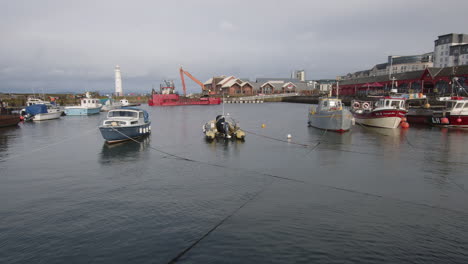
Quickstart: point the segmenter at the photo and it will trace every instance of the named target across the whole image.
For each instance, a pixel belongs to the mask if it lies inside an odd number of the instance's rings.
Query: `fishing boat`
[[[468,128],[468,98],[459,96],[454,96],[447,98],[441,98],[446,103],[444,109],[439,111],[434,111],[433,117],[431,119],[431,124],[437,126],[447,127],[462,128]]]
[[[81,104],[77,106],[66,106],[65,109],[65,114],[68,115],[86,115],[99,114],[100,110],[101,110],[102,106],[99,99],[95,98],[91,98],[90,94],[88,91],[85,98],[80,99]]]
[[[239,123],[229,116],[218,115],[215,120],[211,120],[206,123],[202,128],[202,130],[205,135],[206,139],[211,140],[217,138],[234,139],[245,140],[245,132],[240,129]]]
[[[338,132],[345,132],[350,130],[352,125],[353,120],[353,116],[349,110],[343,108],[343,103],[342,105],[341,99],[335,98],[323,97],[325,98],[319,98],[318,106],[311,106],[309,110],[308,119],[308,125],[316,128]]]
[[[103,137],[107,143],[114,143],[133,139],[144,136],[150,134],[151,130],[151,122],[147,111],[136,108],[124,108],[120,109],[115,109],[109,111],[106,118],[99,127],[101,133]]]
[[[41,121],[54,119],[58,119],[63,114],[63,110],[62,110],[58,107],[55,105],[48,102],[44,102],[43,104],[33,104],[28,106],[24,109],[21,110],[21,115],[25,121]]]
[[[408,111],[405,107],[405,98],[397,97],[393,97],[388,96],[380,98],[378,101],[367,101],[353,100],[351,103],[351,112],[355,118],[355,122],[363,125],[375,127],[390,128],[397,128],[400,124],[402,120],[406,115]]]

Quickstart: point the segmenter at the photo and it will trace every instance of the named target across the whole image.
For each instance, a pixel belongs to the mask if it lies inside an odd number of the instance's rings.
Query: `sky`
[[[365,0],[289,1],[241,0],[228,1],[218,0],[174,0],[170,1],[148,0],[123,1],[117,0],[37,0],[0,0],[0,92],[6,93],[57,92],[70,92],[99,91],[104,93],[114,90],[114,66],[120,64],[124,92],[150,92],[152,87],[159,87],[160,82],[165,79],[175,80],[177,89],[181,92],[179,70],[180,66],[203,82],[216,75],[232,75],[254,81],[258,77],[288,78],[294,70],[305,69],[307,79],[334,79],[339,75],[370,68],[376,64],[386,62],[389,55],[405,55],[420,54],[433,51],[436,36],[451,33],[468,33],[468,0],[433,1],[429,0]],[[200,87],[188,79],[187,83],[189,92],[200,92]]]

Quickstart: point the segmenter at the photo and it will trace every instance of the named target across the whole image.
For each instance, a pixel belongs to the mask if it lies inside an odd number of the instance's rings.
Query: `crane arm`
[[[203,93],[204,89],[205,91],[204,84],[193,76],[188,72],[183,70],[182,66],[180,69],[180,74],[183,87],[184,95],[185,97],[186,93],[186,87],[185,83],[184,74],[186,75],[200,86],[202,90]]]

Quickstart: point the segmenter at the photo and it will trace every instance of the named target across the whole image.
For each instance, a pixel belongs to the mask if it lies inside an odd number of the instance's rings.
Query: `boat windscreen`
[[[111,111],[108,113],[108,117],[134,117],[134,118],[138,117],[138,113],[137,112],[129,111]]]

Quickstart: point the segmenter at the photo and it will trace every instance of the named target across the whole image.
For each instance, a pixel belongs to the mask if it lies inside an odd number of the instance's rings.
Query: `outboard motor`
[[[219,114],[216,118],[216,129],[217,129],[219,133],[221,133],[225,134],[225,125],[224,127],[225,120],[224,116],[220,115]]]

